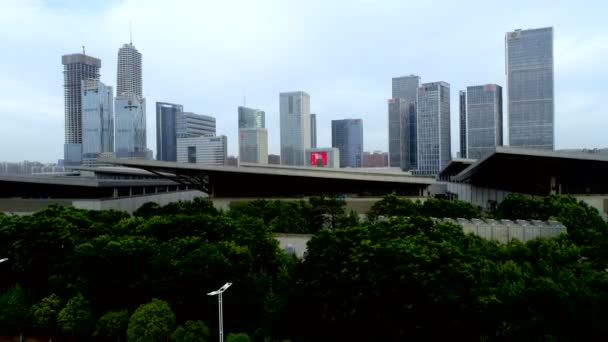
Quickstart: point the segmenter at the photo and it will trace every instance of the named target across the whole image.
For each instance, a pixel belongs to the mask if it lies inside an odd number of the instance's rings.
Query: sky
[[[330,0],[282,1],[230,0],[215,1],[205,0],[0,0],[0,161],[33,160],[52,163],[63,157],[64,129],[63,75],[61,55],[81,52],[84,44],[87,54],[102,59],[101,82],[115,86],[117,53],[122,44],[129,42],[129,21],[132,28],[133,45],[143,54],[143,88],[147,106],[147,145],[156,151],[155,101],[183,104],[185,111],[215,116],[217,120],[217,134],[228,135],[228,154],[238,155],[238,130],[237,107],[243,105],[264,110],[269,137],[269,153],[280,154],[279,92],[303,90],[311,95],[311,112],[317,114],[318,147],[331,147],[331,119],[362,118],[364,130],[364,151],[388,150],[388,118],[387,99],[391,97],[391,78],[412,74],[419,75],[422,82],[446,81],[451,85],[451,147],[454,158],[458,149],[458,91],[473,85],[495,83],[505,87],[504,34],[515,29],[554,27],[555,113],[556,148],[608,148],[608,110],[606,104],[608,93],[608,1],[490,1]]]

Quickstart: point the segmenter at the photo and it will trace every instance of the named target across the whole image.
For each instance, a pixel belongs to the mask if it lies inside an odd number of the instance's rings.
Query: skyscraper
[[[95,164],[99,154],[114,152],[114,117],[113,113],[114,105],[113,88],[105,85],[101,82],[97,80],[86,79],[82,81],[82,156],[83,164],[88,165]]]
[[[183,112],[183,106],[179,104],[156,102],[156,147],[157,155],[156,159],[162,161],[177,161],[177,114]]]
[[[466,128],[466,91],[459,91],[459,123],[460,155],[461,158],[467,158],[467,148],[466,133],[467,135]]]
[[[317,131],[316,118],[316,114],[312,114],[311,112],[310,117],[311,121],[310,125],[311,137],[311,148],[316,148],[317,146]]]
[[[239,123],[239,158],[241,162],[266,164],[268,161],[268,134],[265,125],[265,112],[257,109],[242,107],[238,107]]]
[[[503,142],[502,127],[502,87],[494,84],[488,84],[484,85],[467,87],[466,98],[466,141],[467,145],[466,149],[467,153],[466,158],[477,159],[483,158],[491,154],[495,150],[496,146],[502,146]]]
[[[117,65],[117,97],[125,95],[135,95],[141,98],[143,97],[142,86],[142,55],[131,42],[130,44],[125,44],[119,49]]]
[[[197,114],[190,112],[182,112],[177,114],[176,127],[176,132],[177,138],[207,136],[216,136],[216,118],[206,115]]]
[[[332,147],[339,149],[339,167],[345,167],[358,168],[362,166],[363,144],[363,127],[361,119],[346,119],[342,120],[332,120]]]
[[[553,27],[536,29],[518,30],[506,33],[505,45],[509,126],[509,145],[513,146],[540,149],[554,149],[554,104]]]
[[[80,165],[82,156],[82,92],[81,94],[82,81],[86,79],[99,80],[99,70],[101,67],[101,60],[87,55],[79,54],[62,55],[62,63],[64,67],[64,91],[65,113],[65,132],[64,161],[65,165]]]
[[[415,139],[411,139],[411,129],[412,125],[411,121],[417,117],[411,113],[415,113],[415,103],[402,98],[388,99],[389,117],[388,123],[389,125],[389,167],[398,167],[404,170],[410,170],[415,168],[415,164],[411,162],[411,156],[412,144],[416,143]]]
[[[399,144],[403,149],[400,148],[400,152],[393,151],[393,159],[399,154],[400,164],[394,163],[390,167],[400,167],[404,170],[409,170],[417,168],[417,104],[417,93],[420,82],[420,77],[415,75],[397,77],[392,79],[392,99],[403,99],[407,101],[404,105],[404,109],[407,113],[407,117],[402,120],[405,125],[401,129],[401,121],[398,134],[395,126],[393,127],[392,132],[402,138],[407,137],[408,141]],[[391,129],[389,129],[389,140],[395,144],[397,137],[391,135]],[[393,124],[396,124],[395,117],[393,117]]]
[[[418,88],[418,101],[417,108],[418,124],[417,128],[418,134],[418,163],[416,173],[422,175],[436,175],[448,163],[451,158],[450,121],[450,87],[448,83],[444,82],[435,82],[423,84]]]
[[[118,51],[117,74],[117,94],[115,102],[115,140],[116,158],[128,158],[145,159],[150,158],[150,152],[147,148],[146,117],[146,105],[142,90],[142,55],[138,52],[133,44],[129,43],[122,46]]]
[[[281,163],[284,165],[293,165],[302,166],[306,165],[305,160],[305,150],[310,148],[310,141],[311,137],[310,128],[310,95],[302,91],[280,93],[280,121]]]

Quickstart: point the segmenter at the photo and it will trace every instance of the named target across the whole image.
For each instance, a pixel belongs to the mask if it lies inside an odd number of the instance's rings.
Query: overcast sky
[[[155,151],[155,101],[182,103],[185,110],[217,117],[217,134],[226,134],[229,140],[229,154],[237,155],[237,106],[242,105],[245,91],[247,106],[264,109],[269,133],[269,153],[279,154],[279,92],[303,90],[311,94],[311,111],[317,113],[318,147],[331,146],[331,119],[363,118],[365,150],[387,150],[387,100],[391,95],[391,77],[418,74],[423,82],[446,81],[451,85],[452,156],[458,151],[458,92],[467,86],[494,83],[504,86],[504,33],[517,28],[554,27],[556,148],[608,147],[608,6],[605,1],[461,1],[303,0],[295,1],[171,0],[0,0],[0,161],[30,160],[53,161],[63,157],[64,125],[63,80],[61,55],[80,52],[82,44],[86,46],[86,53],[102,59],[101,80],[108,85],[116,85],[116,61],[118,48],[129,40],[129,21],[132,21],[133,43],[143,55],[143,86],[147,104],[148,147]]]

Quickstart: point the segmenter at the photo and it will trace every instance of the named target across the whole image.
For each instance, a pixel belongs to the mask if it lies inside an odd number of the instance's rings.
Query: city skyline
[[[23,160],[55,161],[62,157],[63,123],[63,101],[61,71],[56,62],[58,56],[78,52],[84,44],[88,55],[102,59],[101,81],[116,88],[116,51],[129,37],[128,21],[133,20],[133,41],[145,58],[144,95],[149,103],[162,102],[180,103],[195,112],[217,117],[217,133],[228,135],[230,155],[238,154],[237,125],[233,112],[243,102],[242,95],[244,89],[248,106],[266,110],[270,154],[278,154],[280,137],[277,93],[297,89],[311,94],[311,111],[317,114],[318,146],[330,146],[331,120],[360,116],[366,123],[365,150],[388,150],[386,106],[392,78],[415,74],[426,80],[444,80],[451,84],[451,153],[454,158],[458,149],[458,90],[472,84],[494,83],[506,88],[504,35],[516,29],[554,27],[555,85],[555,148],[602,148],[608,144],[599,130],[605,122],[601,96],[605,92],[608,63],[601,57],[607,48],[608,33],[601,29],[599,13],[607,6],[597,1],[590,6],[552,5],[547,11],[548,2],[526,5],[526,13],[518,12],[518,6],[503,7],[497,15],[495,5],[478,2],[474,13],[459,12],[457,4],[404,4],[393,2],[355,4],[342,14],[343,6],[313,1],[302,6],[299,16],[290,16],[291,5],[262,2],[243,5],[242,12],[232,13],[225,4],[211,5],[216,17],[195,25],[186,20],[162,32],[152,25],[165,15],[198,13],[196,4],[165,5],[161,3],[133,1],[87,2],[86,6],[73,1],[3,2],[1,28],[20,33],[6,38],[6,53],[0,57],[0,72],[2,83],[0,114],[7,122],[0,129],[0,143],[6,145],[19,139],[29,142],[19,149],[0,149],[0,160],[14,161]],[[439,26],[426,31],[425,35],[439,33],[432,45],[408,33],[408,42],[402,48],[389,43],[388,33],[422,32],[426,18],[414,14],[433,7],[435,19],[446,19]],[[245,13],[262,14],[265,24],[248,31],[242,26],[229,27],[228,23],[245,17]],[[26,23],[33,21],[48,28],[43,42]],[[280,25],[286,20],[316,23],[303,29]],[[155,132],[155,115],[147,113],[147,131]],[[154,134],[148,134],[147,148],[155,150]],[[76,29],[91,20],[100,24],[83,30]],[[408,24],[395,26],[391,18]],[[373,20],[361,28],[360,21]],[[178,56],[179,63],[171,62],[172,56]],[[277,27],[285,27],[285,32],[275,32]]]

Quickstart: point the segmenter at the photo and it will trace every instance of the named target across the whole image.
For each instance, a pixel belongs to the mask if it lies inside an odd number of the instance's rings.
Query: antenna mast
[[[132,30],[131,19],[129,22],[130,43],[132,46]]]
[[[87,55],[86,54],[85,51],[85,47],[83,44],[82,48],[83,54]]]

